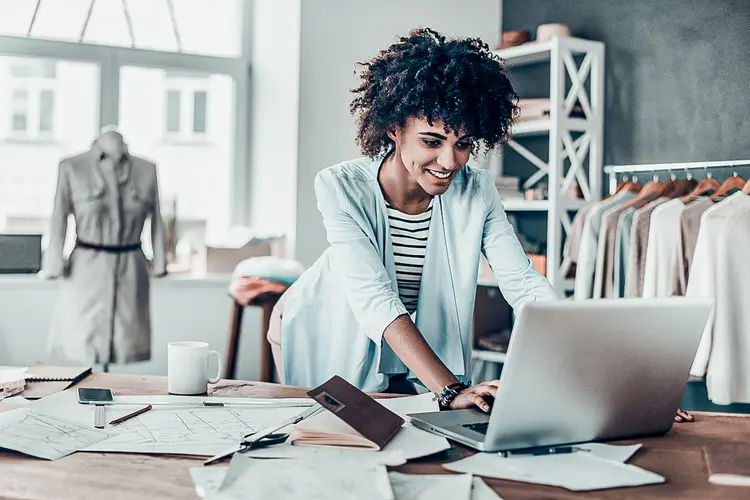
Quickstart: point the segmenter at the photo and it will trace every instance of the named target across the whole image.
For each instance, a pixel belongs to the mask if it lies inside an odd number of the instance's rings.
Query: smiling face
[[[438,196],[445,192],[456,175],[468,162],[474,138],[464,132],[457,133],[445,131],[441,122],[435,122],[431,126],[425,118],[408,118],[405,127],[388,134],[396,145],[396,152],[407,171],[425,192],[432,196]]]

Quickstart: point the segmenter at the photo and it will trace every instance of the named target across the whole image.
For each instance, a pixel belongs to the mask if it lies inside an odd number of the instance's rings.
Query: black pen
[[[500,452],[499,454],[504,457],[522,455],[530,455],[535,456],[559,454],[569,454],[582,449],[578,447],[568,446],[563,446],[559,447],[537,448]]]

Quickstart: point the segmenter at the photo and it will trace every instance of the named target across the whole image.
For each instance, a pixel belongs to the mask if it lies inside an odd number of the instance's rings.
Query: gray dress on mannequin
[[[149,302],[150,289],[149,264],[141,249],[140,238],[147,218],[151,218],[151,235],[153,251],[152,272],[156,277],[166,274],[165,242],[163,224],[160,214],[158,185],[155,164],[129,154],[123,144],[123,153],[120,159],[107,155],[99,142],[95,142],[90,151],[64,160],[60,163],[49,241],[44,260],[44,275],[48,279],[60,278],[60,293],[53,317],[48,347],[51,354],[76,362],[104,364],[136,362],[150,359],[151,333]],[[75,220],[76,247],[67,259],[62,255],[68,218],[72,214]]]

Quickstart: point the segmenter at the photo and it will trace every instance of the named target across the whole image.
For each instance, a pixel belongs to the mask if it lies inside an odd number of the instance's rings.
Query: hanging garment
[[[593,298],[612,298],[614,294],[614,274],[617,228],[620,217],[626,210],[643,206],[658,197],[658,192],[653,192],[640,199],[636,199],[610,208],[603,214],[597,251],[597,262],[594,283]]]
[[[695,201],[687,206],[680,217],[680,239],[679,244],[675,246],[675,255],[673,258],[673,266],[670,279],[671,283],[670,295],[681,296],[685,295],[689,274],[689,270],[692,262],[700,226],[700,221],[703,214],[708,208],[715,204],[710,198],[706,197]]]
[[[618,221],[615,242],[615,251],[613,285],[613,298],[620,298],[625,296],[625,281],[628,271],[628,257],[631,243],[630,236],[634,216],[636,209],[632,207],[628,207],[620,216]]]
[[[662,197],[648,204],[634,213],[632,226],[630,236],[630,242],[627,263],[628,272],[625,278],[625,297],[641,297],[643,294],[643,286],[645,271],[645,265],[648,246],[648,237],[650,229],[652,212],[660,205],[670,201],[670,198]]]
[[[700,228],[686,293],[690,297],[713,298],[715,302],[713,310],[703,334],[691,371],[694,376],[706,376],[706,383],[709,399],[718,404],[730,404],[736,402],[750,403],[750,311],[747,306],[750,289],[750,269],[747,265],[747,256],[750,251],[750,196],[740,193],[736,193],[706,210],[701,219]]]
[[[160,213],[156,169],[154,164],[126,153],[118,164],[108,158],[95,143],[90,151],[64,160],[60,164],[48,247],[45,253],[44,271],[47,278],[61,278],[60,293],[53,317],[48,347],[51,353],[80,363],[122,363],[148,360],[150,356],[149,264],[141,249],[141,236],[146,218],[151,218],[151,235],[154,258],[152,262],[154,275],[163,275],[166,271],[164,230]],[[62,255],[68,218],[72,214],[75,220],[77,246],[67,259]]]
[[[596,202],[590,203],[579,209],[571,224],[571,229],[567,236],[563,249],[563,262],[570,262],[570,270],[566,275],[570,277],[575,276],[575,266],[577,266],[583,229],[587,215],[591,208],[596,205]]]
[[[648,241],[644,274],[643,297],[648,298],[669,296],[671,286],[670,277],[675,245],[679,244],[679,220],[685,206],[680,199],[674,199],[660,205],[653,211],[648,236]]]
[[[622,191],[605,200],[598,202],[589,210],[585,220],[580,240],[580,245],[575,280],[574,299],[579,300],[592,298],[598,241],[603,213],[609,208],[634,198],[636,194],[626,191]]]

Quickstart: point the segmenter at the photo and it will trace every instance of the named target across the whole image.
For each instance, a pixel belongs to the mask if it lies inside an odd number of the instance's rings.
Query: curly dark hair
[[[350,105],[350,112],[356,116],[358,125],[357,142],[366,156],[373,157],[392,148],[393,142],[386,133],[395,126],[404,127],[409,117],[426,118],[431,125],[442,121],[446,132],[458,133],[465,130],[476,138],[471,153],[477,153],[479,143],[483,143],[487,152],[508,140],[512,123],[518,112],[518,98],[508,78],[506,69],[501,59],[492,53],[488,45],[478,38],[450,39],[429,28],[416,29],[376,55],[371,61],[357,63],[363,67],[360,86],[352,90],[355,96]]]

